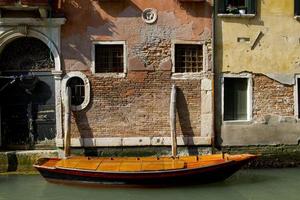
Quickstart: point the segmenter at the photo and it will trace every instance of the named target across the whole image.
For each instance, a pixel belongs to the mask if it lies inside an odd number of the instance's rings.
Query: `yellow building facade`
[[[300,21],[298,15],[300,13],[299,2],[294,0],[220,0],[215,2],[215,22],[214,26],[215,36],[215,71],[216,77],[215,81],[216,99],[216,133],[218,144],[223,146],[230,145],[259,145],[282,144],[298,144],[300,138],[299,107],[299,88],[298,84],[300,76]]]

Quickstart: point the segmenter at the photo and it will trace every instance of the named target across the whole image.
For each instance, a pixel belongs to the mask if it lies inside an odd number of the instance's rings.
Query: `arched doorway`
[[[56,134],[55,109],[55,88],[54,79],[51,71],[55,69],[54,59],[51,51],[45,43],[38,39],[33,37],[19,37],[6,44],[0,55],[0,95],[1,117],[1,147],[7,149],[31,149],[40,146],[51,145],[54,141]]]

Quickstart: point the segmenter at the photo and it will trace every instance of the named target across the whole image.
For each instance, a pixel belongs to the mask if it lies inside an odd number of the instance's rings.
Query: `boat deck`
[[[89,171],[130,172],[153,171],[173,170],[184,169],[184,168],[189,169],[196,168],[218,164],[226,162],[226,161],[244,159],[241,157],[230,157],[227,155],[218,154],[214,155],[193,156],[171,157],[116,157],[112,158],[108,157],[72,157],[65,159],[50,159],[41,165],[45,167],[50,167],[68,169],[89,170]]]

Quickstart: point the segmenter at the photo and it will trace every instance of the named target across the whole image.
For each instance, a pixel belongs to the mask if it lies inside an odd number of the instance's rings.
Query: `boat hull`
[[[76,181],[96,183],[105,183],[109,182],[114,183],[139,184],[183,184],[206,183],[219,181],[223,180],[227,178],[237,171],[250,160],[248,159],[240,161],[230,161],[214,165],[196,168],[161,171],[137,172],[113,172],[95,171],[61,168],[47,168],[43,167],[35,166],[42,176],[48,180],[67,181]]]

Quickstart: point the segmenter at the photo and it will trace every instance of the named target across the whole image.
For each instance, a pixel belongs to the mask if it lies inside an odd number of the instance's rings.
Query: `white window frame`
[[[298,111],[300,105],[298,105],[298,99],[300,94],[298,92],[298,86],[300,87],[300,85],[298,85],[298,78],[299,80],[300,78],[300,74],[296,74],[298,75],[295,75],[294,93],[294,117],[299,120],[300,120],[299,116]]]
[[[71,105],[71,109],[74,111],[79,111],[85,109],[88,105],[90,101],[90,84],[89,80],[86,75],[81,72],[77,71],[73,71],[68,73],[63,77],[62,81],[61,94],[63,100],[63,102],[66,94],[66,90],[68,82],[71,78],[77,77],[81,79],[84,83],[85,95],[84,101],[79,105],[75,106],[76,105]]]
[[[245,73],[241,74],[223,74],[221,81],[222,86],[222,121],[223,123],[238,122],[250,122],[252,119],[252,111],[253,113],[252,107],[253,99],[252,101],[253,95],[253,84],[252,75],[248,73]],[[244,78],[248,79],[247,92],[247,119],[245,120],[224,120],[224,78]]]
[[[171,51],[172,69],[172,79],[187,79],[185,78],[192,79],[197,79],[201,78],[201,75],[205,73],[204,72],[208,71],[208,49],[206,44],[205,41],[185,40],[173,40],[171,46]],[[202,45],[203,51],[203,68],[202,72],[191,72],[181,73],[175,72],[175,47],[177,44],[196,45]]]
[[[127,58],[128,58],[126,41],[94,41],[92,42],[91,59],[92,57],[91,64],[91,70],[92,74],[99,76],[104,76],[104,77],[108,76],[119,77],[125,77],[128,71],[128,65]],[[107,73],[96,73],[95,67],[95,46],[98,45],[123,45],[123,73],[113,73],[115,72]]]

